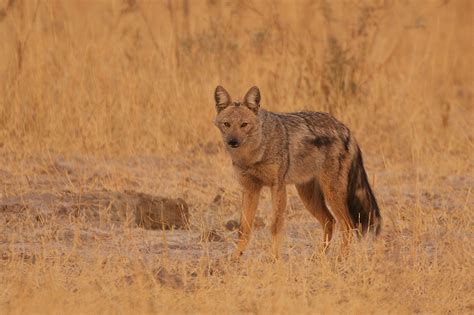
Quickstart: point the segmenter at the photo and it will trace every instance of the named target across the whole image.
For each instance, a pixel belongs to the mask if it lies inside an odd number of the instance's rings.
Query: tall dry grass
[[[216,135],[211,122],[214,114],[212,92],[217,83],[226,86],[238,97],[253,83],[262,89],[264,107],[279,111],[307,109],[330,111],[375,143],[373,150],[401,155],[414,149],[410,144],[430,154],[444,150],[452,151],[461,146],[465,149],[471,140],[473,63],[472,42],[472,3],[468,1],[438,1],[395,3],[386,2],[320,1],[239,1],[228,3],[221,1],[31,1],[14,0],[2,2],[1,29],[1,107],[0,117],[3,145],[8,148],[34,149],[49,148],[53,150],[120,153],[139,152],[154,153],[215,140]]]
[[[117,312],[210,313],[413,313],[469,313],[474,310],[472,260],[473,89],[473,1],[279,1],[255,0],[161,1],[1,0],[0,5],[0,107],[1,197],[10,197],[31,192],[64,190],[85,191],[99,187],[118,190],[126,188],[129,180],[136,181],[140,190],[176,195],[187,193],[197,218],[203,213],[216,189],[225,186],[230,204],[238,204],[238,188],[232,180],[228,161],[220,148],[209,158],[203,148],[218,146],[219,137],[212,122],[214,116],[213,89],[220,83],[238,98],[252,85],[260,86],[264,108],[276,111],[314,110],[331,112],[353,130],[364,151],[370,173],[383,208],[385,233],[380,242],[354,244],[349,260],[341,262],[331,256],[311,260],[303,248],[292,249],[285,260],[272,265],[254,254],[239,266],[216,262],[204,243],[199,258],[181,260],[165,255],[144,254],[139,244],[151,244],[163,234],[141,234],[126,226],[94,236],[81,235],[89,223],[73,217],[69,237],[62,236],[61,224],[53,220],[44,222],[28,212],[2,225],[2,269],[0,273],[0,310],[15,313],[46,312],[101,313]],[[50,165],[60,155],[102,167],[93,183],[80,178],[76,181]],[[268,236],[252,239],[254,251],[268,247]],[[177,162],[151,164],[137,157],[143,156]],[[58,180],[53,184],[41,182],[44,174]],[[230,215],[230,209],[220,208],[218,215]],[[35,255],[24,254],[34,243]]]

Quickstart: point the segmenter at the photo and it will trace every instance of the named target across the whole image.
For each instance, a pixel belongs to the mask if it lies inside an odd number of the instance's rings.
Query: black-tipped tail
[[[378,235],[381,229],[381,219],[380,210],[371,188],[364,168],[362,155],[360,149],[357,147],[357,152],[352,162],[348,177],[348,190],[347,201],[350,214],[353,224],[364,234],[370,231],[377,235]]]

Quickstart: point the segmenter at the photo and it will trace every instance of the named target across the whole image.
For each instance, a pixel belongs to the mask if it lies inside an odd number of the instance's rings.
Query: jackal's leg
[[[304,205],[309,212],[319,221],[323,228],[324,233],[323,244],[323,251],[327,249],[332,238],[335,220],[325,204],[324,198],[317,181],[314,179],[309,182],[303,184],[299,184],[295,185],[299,195]]]
[[[340,180],[336,177],[332,176],[328,176],[325,174],[321,174],[320,179],[320,185],[327,205],[339,223],[343,236],[343,240],[342,249],[343,253],[347,253],[347,248],[352,236],[352,230],[354,226],[351,219],[347,203],[347,186],[344,180]]]
[[[239,233],[239,238],[236,249],[232,255],[233,259],[238,259],[243,252],[249,240],[251,230],[255,216],[258,204],[261,187],[260,185],[251,185],[244,187],[242,203],[242,210],[240,222]]]
[[[273,222],[271,227],[272,237],[272,251],[275,258],[279,258],[280,254],[281,244],[283,236],[283,229],[286,212],[286,201],[287,203],[286,187],[284,183],[276,184],[271,187],[272,200],[273,216]]]

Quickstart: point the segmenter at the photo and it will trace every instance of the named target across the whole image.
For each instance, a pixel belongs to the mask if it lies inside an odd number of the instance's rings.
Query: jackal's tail
[[[354,157],[349,171],[348,180],[348,188],[347,201],[350,214],[354,226],[358,228],[361,233],[366,234],[368,230],[378,235],[381,229],[381,217],[379,208],[375,197],[371,188],[364,168],[362,155],[360,150],[357,146],[357,151]]]

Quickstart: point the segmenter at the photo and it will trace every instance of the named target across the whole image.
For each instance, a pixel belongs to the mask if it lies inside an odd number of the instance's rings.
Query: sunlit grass
[[[428,1],[408,3],[321,1],[74,1],[4,0],[0,2],[0,270],[0,313],[329,313],[472,313],[474,308],[472,263],[473,101],[472,1]],[[237,217],[240,204],[239,188],[212,121],[214,117],[213,90],[220,83],[234,96],[240,95],[256,84],[261,90],[263,107],[274,111],[327,110],[350,127],[362,148],[369,176],[382,209],[383,231],[379,239],[353,242],[348,259],[339,259],[338,236],[327,256],[316,252],[322,234],[319,226],[303,208],[292,187],[290,191],[284,259],[273,264],[268,258],[270,242],[268,228],[256,230],[248,251],[237,265],[226,260],[236,236],[221,226],[227,219]],[[100,208],[97,217],[87,215],[81,204],[65,204],[61,196],[96,191],[122,192],[126,190],[183,198],[190,204],[191,227],[189,231],[144,231],[124,221],[111,221],[112,207]],[[223,241],[206,243],[199,237],[210,228],[223,234]],[[269,225],[271,210],[266,190],[258,212]],[[220,194],[219,204],[212,202]]]

